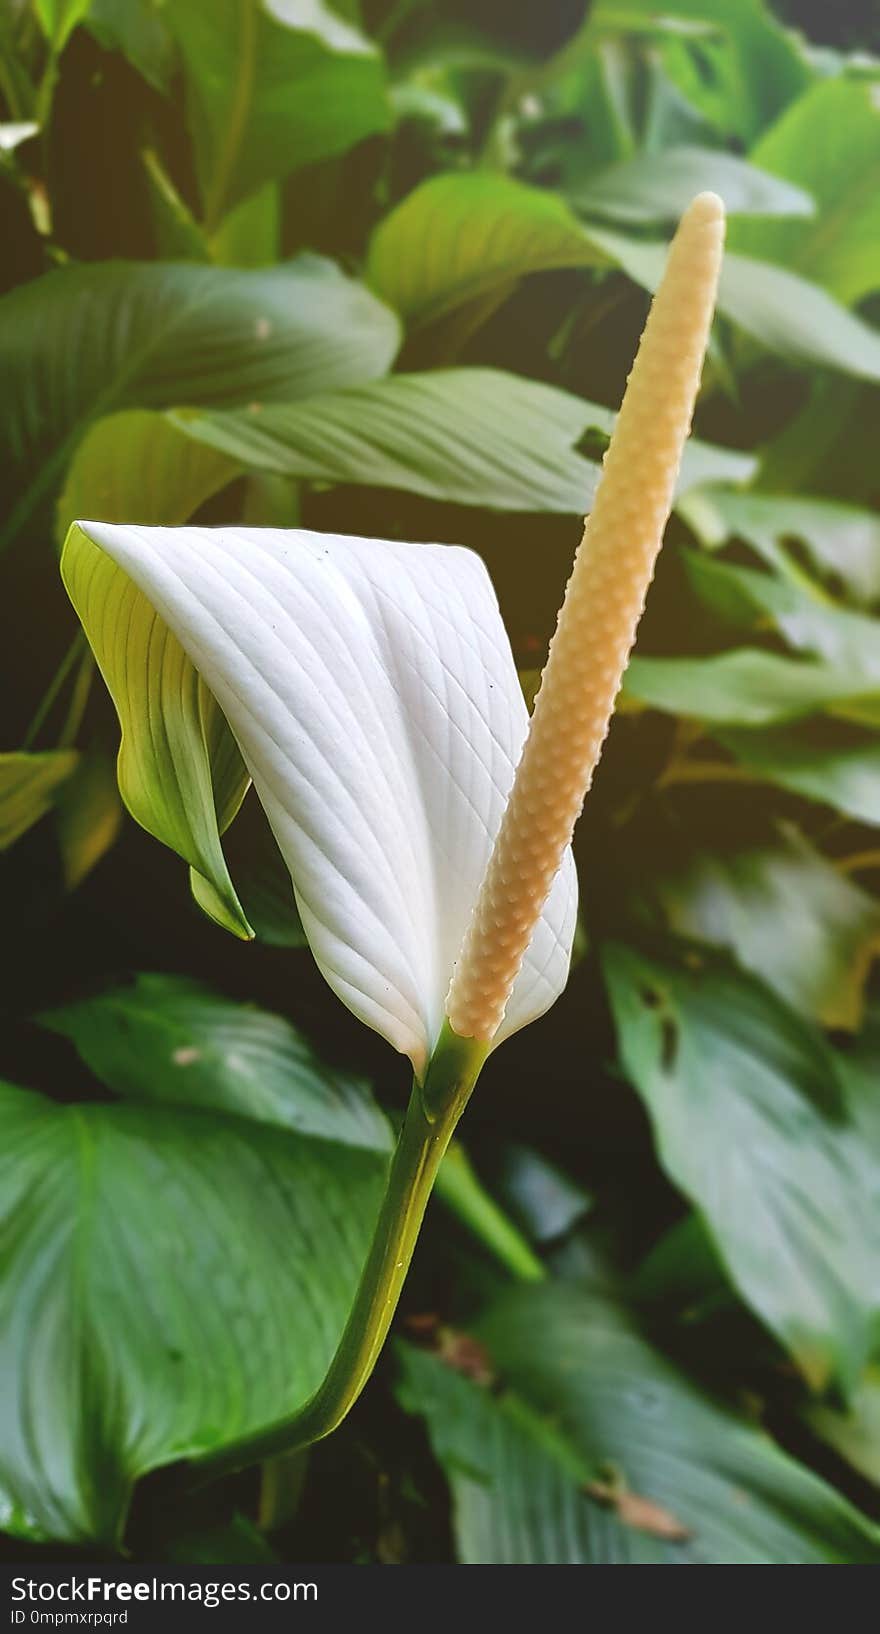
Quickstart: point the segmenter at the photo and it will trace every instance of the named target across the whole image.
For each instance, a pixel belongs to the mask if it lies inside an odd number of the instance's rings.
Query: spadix
[[[529,721],[510,647],[487,571],[478,556],[459,547],[407,544],[272,529],[136,527],[84,522],[70,530],[63,561],[65,583],[115,693],[106,655],[108,602],[121,577],[145,597],[162,633],[171,632],[226,718],[288,866],[311,949],[329,984],[352,1010],[407,1055],[420,1075],[442,1027],[446,994],[511,786]],[[576,913],[576,874],[569,854],[537,922],[496,1042],[545,1011],[566,982]],[[142,649],[140,674],[130,662],[124,677],[126,711],[151,707],[150,662],[168,660],[155,636]]]

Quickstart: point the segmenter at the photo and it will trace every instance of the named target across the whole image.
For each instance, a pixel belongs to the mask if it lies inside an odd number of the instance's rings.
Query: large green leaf
[[[44,815],[52,807],[62,787],[75,770],[79,757],[74,750],[62,749],[43,752],[14,751],[0,754],[0,851],[6,850]]]
[[[41,1024],[71,1039],[96,1077],[117,1093],[133,1100],[180,1104],[234,1114],[303,1134],[379,1151],[389,1148],[389,1129],[362,1080],[324,1065],[306,1040],[282,1017],[231,1002],[187,978],[143,973],[131,984],[41,1015]]]
[[[474,1331],[500,1384],[494,1391],[461,1376],[436,1355],[402,1346],[400,1398],[405,1408],[425,1416],[433,1446],[450,1482],[457,1553],[462,1564],[847,1564],[880,1560],[878,1533],[830,1487],[781,1451],[765,1434],[704,1392],[645,1341],[626,1312],[609,1297],[579,1285],[547,1284],[510,1295],[491,1310]]]
[[[155,611],[147,598],[108,556],[75,527],[70,531],[62,559],[62,576],[115,705],[122,731],[117,774],[122,799],[139,824],[190,863],[194,893],[204,910],[237,936],[248,938],[253,934],[229,875],[219,838],[240,807],[250,781],[237,745],[220,708],[176,638]]]
[[[492,172],[449,173],[423,182],[386,216],[373,235],[368,254],[367,275],[372,286],[414,326],[431,322],[456,307],[496,292],[500,298],[522,275],[550,268],[603,265],[607,259],[562,200],[554,195]]]
[[[843,586],[851,600],[864,605],[880,600],[880,518],[869,510],[816,498],[739,491],[718,486],[708,486],[688,495],[685,517],[706,545],[715,548],[737,537],[745,540],[771,565],[789,569],[792,561],[790,544],[798,540],[819,573]]]
[[[682,867],[662,873],[655,886],[670,927],[679,934],[731,949],[744,967],[754,972],[799,1012],[830,1027],[858,1028],[863,1013],[864,987],[872,961],[880,951],[880,904],[845,876],[794,829],[786,826],[772,843],[740,849],[732,855],[698,850]]]
[[[320,0],[272,0],[264,6],[257,0],[175,0],[166,15],[181,48],[186,78],[188,108],[207,224],[215,228],[225,210],[266,181],[346,150],[369,135],[385,130],[391,122],[381,58],[371,42]]]
[[[449,501],[503,509],[580,513],[589,508],[598,477],[598,466],[574,452],[574,446],[590,428],[609,434],[614,422],[613,412],[553,387],[498,370],[483,368],[457,368],[392,376],[363,387],[312,396],[304,404],[270,405],[243,411],[175,411],[174,422],[182,430],[238,464],[295,477],[398,488]],[[737,453],[691,439],[685,451],[679,485],[681,494],[713,473],[747,474],[749,461]]]
[[[814,280],[849,305],[880,286],[880,112],[876,84],[843,77],[820,83],[790,105],[754,148],[752,158],[757,165],[809,190],[819,207],[813,222],[772,220],[732,223],[730,245],[745,254],[780,263]]]
[[[857,673],[829,663],[812,662],[743,647],[717,656],[693,658],[634,657],[626,673],[624,694],[654,708],[719,725],[760,726],[797,718],[822,709],[854,715],[858,699],[875,703],[880,686],[866,683]]]
[[[880,380],[880,333],[851,312],[820,286],[781,266],[728,252],[724,259],[718,294],[718,310],[764,347],[796,364],[837,369],[868,380]],[[652,291],[658,286],[665,259],[666,246],[658,242],[631,238],[621,233],[591,226],[591,237],[635,282]]]
[[[35,479],[20,508],[27,511],[52,484],[89,420],[127,406],[164,408],[181,402],[217,406],[290,399],[375,378],[387,370],[399,342],[395,316],[361,285],[344,276],[333,263],[312,255],[266,270],[245,270],[184,264],[105,263],[63,268],[15,289],[0,299],[0,355],[3,361],[4,391],[0,420],[0,444],[11,467]]]
[[[125,410],[95,422],[86,433],[73,458],[58,503],[56,534],[62,544],[70,525],[77,519],[168,525],[184,524],[203,503],[235,478],[241,467],[232,459],[185,436],[166,415],[154,410]]]
[[[121,5],[118,0],[91,0],[85,22],[87,27],[105,48],[121,51],[134,68],[161,92],[167,91],[174,65],[174,47],[164,19],[166,9],[161,0],[127,0]]]
[[[880,743],[876,735],[857,734],[854,741],[829,741],[828,735],[818,735],[812,722],[786,730],[754,731],[724,730],[715,734],[741,765],[761,779],[813,801],[821,802],[861,822],[875,826],[880,825]]]
[[[20,1535],[108,1543],[119,1539],[136,1477],[174,1459],[211,1451],[293,1411],[320,1382],[345,1320],[378,1202],[385,1158],[339,1139],[317,1138],[218,1112],[160,1105],[59,1104],[8,1085],[0,1087],[0,1217],[3,1223],[0,1341],[4,1387],[0,1413],[0,1508],[6,1528]]]
[[[848,1116],[833,1054],[819,1033],[786,1008],[767,988],[721,963],[660,961],[617,943],[604,949],[603,961],[625,1071],[642,1096],[653,1120],[662,1166],[700,1212],[729,1275],[747,1302],[789,1349],[816,1388],[835,1376],[852,1389],[876,1335],[880,1306],[878,1217],[870,1199],[876,1153],[866,1155],[860,1132]]]
[[[838,606],[801,571],[789,577],[728,562],[722,562],[691,552],[684,558],[689,579],[701,597],[733,626],[756,635],[772,624],[793,649],[815,655],[849,677],[852,690],[880,690],[880,622],[858,611]]]
[[[624,31],[665,21],[666,33],[660,37],[662,65],[690,103],[720,132],[749,142],[809,81],[807,64],[793,37],[781,27],[762,0],[665,0],[662,5],[656,0],[598,0],[593,15],[594,27],[617,27]],[[683,21],[692,26],[686,31],[673,25]]]
[[[650,223],[676,221],[699,192],[711,189],[723,198],[728,215],[748,215],[776,217],[801,217],[813,214],[813,204],[809,193],[724,150],[682,145],[664,148],[661,152],[644,152],[591,176],[570,197],[573,204],[588,214],[595,213],[621,222]]]
[[[582,512],[590,507],[599,468],[573,451],[591,420],[591,406],[555,388],[490,369],[449,369],[420,374],[397,374],[371,385],[312,397],[301,405],[267,405],[258,411],[177,414],[177,425],[241,464],[292,476],[400,488],[441,499],[503,509]]]

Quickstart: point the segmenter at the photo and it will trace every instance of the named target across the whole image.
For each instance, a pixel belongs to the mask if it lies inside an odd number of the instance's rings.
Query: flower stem
[[[294,1414],[219,1451],[194,1460],[198,1468],[213,1477],[284,1452],[308,1446],[335,1431],[359,1397],[372,1372],[385,1341],[408,1270],[437,1171],[487,1055],[489,1047],[456,1037],[447,1026],[441,1035],[423,1083],[415,1082],[388,1176],[387,1185],[367,1259],[341,1339],[324,1378],[314,1395]]]

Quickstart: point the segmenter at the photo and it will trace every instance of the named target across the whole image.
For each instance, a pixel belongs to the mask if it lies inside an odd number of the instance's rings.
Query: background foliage
[[[880,35],[871,5],[769,7],[760,0],[548,0],[536,7],[453,0],[6,0],[0,13],[3,548],[0,832],[7,945],[0,1093],[0,1519],[11,1551],[127,1548],[137,1559],[632,1563],[850,1563],[880,1560],[880,1002],[873,964],[880,945],[880,532],[876,444],[880,405]],[[191,1490],[191,1461],[290,1410],[320,1379],[351,1294],[405,1088],[401,1066],[340,1009],[312,968],[283,874],[251,795],[225,844],[251,946],[221,935],[192,905],[181,865],[122,814],[113,771],[118,729],[57,578],[57,544],[74,515],[133,522],[247,521],[471,544],[490,564],[527,690],[540,662],[672,221],[702,187],[719,190],[732,214],[720,309],[675,514],[617,721],[578,838],[583,924],[568,992],[550,1016],[493,1058],[443,1176],[388,1354],[347,1426],[311,1453]]]

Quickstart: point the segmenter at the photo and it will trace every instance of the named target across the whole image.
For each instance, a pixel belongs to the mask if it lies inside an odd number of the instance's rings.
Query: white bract
[[[67,552],[98,546],[139,589],[179,642],[226,716],[287,865],[311,950],[328,983],[354,1013],[409,1057],[421,1076],[442,1027],[450,981],[505,808],[529,721],[513,657],[487,570],[478,556],[461,547],[399,543],[275,529],[130,527],[82,521],[70,533]],[[540,916],[493,1045],[541,1014],[554,1002],[566,983],[576,916],[577,884],[569,849]],[[71,591],[88,629],[87,596]]]

